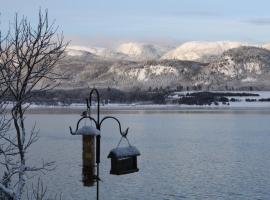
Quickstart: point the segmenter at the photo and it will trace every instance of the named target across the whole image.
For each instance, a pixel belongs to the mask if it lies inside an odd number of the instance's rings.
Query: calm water
[[[157,112],[148,113],[141,111],[140,112],[120,114],[114,113],[121,121],[124,127],[130,126],[129,140],[132,144],[138,147],[142,155],[138,160],[140,172],[122,176],[114,176],[109,174],[110,162],[107,156],[110,150],[116,146],[120,138],[116,124],[112,121],[105,122],[102,131],[101,154],[102,158],[101,169],[101,200],[124,200],[128,199],[135,200],[154,200],[161,199],[165,200],[184,199],[270,199],[270,112],[253,111],[249,112]],[[35,121],[40,129],[40,140],[32,148],[29,161],[36,162],[44,160],[57,162],[56,170],[48,173],[47,177],[43,177],[51,193],[62,192],[64,200],[86,200],[95,199],[95,187],[86,188],[81,186],[82,148],[81,136],[70,136],[68,126],[70,125],[74,128],[79,115],[56,115],[33,114],[28,116],[29,125]]]

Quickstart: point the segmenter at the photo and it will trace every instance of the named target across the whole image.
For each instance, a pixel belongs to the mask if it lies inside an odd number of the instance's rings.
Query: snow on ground
[[[218,103],[221,104],[217,106],[215,105],[211,105],[211,107],[219,107],[238,108],[238,107],[245,108],[249,108],[259,107],[263,108],[268,107],[270,108],[270,102],[262,102],[258,101],[259,99],[266,98],[270,98],[270,91],[215,91],[213,92],[218,92],[241,93],[246,93],[259,94],[259,96],[242,96],[228,97],[230,100],[230,98],[234,98],[239,100],[241,101],[235,102],[230,102],[230,105],[222,105],[222,103]],[[188,94],[186,93],[191,93],[196,92],[198,91],[187,91],[183,92],[177,92],[172,95],[171,98],[175,99],[180,98],[178,97]],[[256,99],[256,101],[254,102],[246,102],[245,99]],[[203,107],[209,107],[207,106],[200,106]]]
[[[243,82],[253,82],[257,81],[257,79],[252,77],[247,77],[247,78],[240,80]]]
[[[171,75],[176,76],[178,75],[178,71],[175,68],[167,66],[159,65],[150,65],[152,66],[141,68],[131,69],[126,72],[118,71],[118,74],[122,74],[125,73],[125,75],[132,78],[136,78],[139,81],[148,81],[153,76]]]

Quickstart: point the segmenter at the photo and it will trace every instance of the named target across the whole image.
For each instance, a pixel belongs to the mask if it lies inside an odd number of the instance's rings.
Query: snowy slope
[[[67,54],[73,56],[79,56],[83,53],[81,52],[86,52],[96,55],[100,55],[104,49],[104,48],[87,47],[81,46],[68,46],[66,50]]]
[[[119,53],[112,49],[107,48],[93,47],[75,46],[68,46],[66,50],[67,55],[74,56],[81,56],[85,55],[86,52],[92,54],[101,58],[110,59],[128,59],[128,57],[126,55]]]
[[[270,86],[270,51],[262,48],[254,47],[241,47],[237,48],[231,49],[225,52],[219,57],[214,61],[209,64],[197,77],[198,80],[208,80],[208,85],[213,89],[225,89],[223,90],[232,89],[246,89],[250,88],[254,89],[265,90],[263,89],[269,90]]]
[[[266,43],[262,45],[261,46],[261,47],[266,49],[269,50],[270,50],[270,43]]]
[[[213,42],[207,42],[195,41],[193,42],[187,42],[172,50],[168,52],[164,55],[163,54],[162,59],[168,59],[189,60],[198,60],[204,56],[218,55],[229,49],[238,47],[242,46],[240,42],[223,41]]]

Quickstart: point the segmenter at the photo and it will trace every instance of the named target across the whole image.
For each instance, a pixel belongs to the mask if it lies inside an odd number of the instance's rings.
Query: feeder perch
[[[111,150],[108,156],[108,158],[111,158],[111,169],[110,174],[119,175],[133,173],[139,171],[139,170],[137,167],[137,156],[141,155],[140,154],[139,150],[134,146],[130,146],[126,147],[118,147]]]

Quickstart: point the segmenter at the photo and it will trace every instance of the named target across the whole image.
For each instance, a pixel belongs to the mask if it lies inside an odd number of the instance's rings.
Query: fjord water
[[[116,146],[120,138],[117,125],[114,121],[106,121],[102,127],[101,152],[101,192],[100,199],[109,200],[127,200],[188,199],[270,199],[270,111],[260,110],[250,111],[209,111],[149,112],[141,111],[122,113],[115,112],[111,114],[116,116],[121,120],[123,127],[130,127],[129,138],[131,143],[141,151],[141,155],[138,159],[139,173],[119,176],[110,175],[110,160],[106,158],[110,150]],[[70,136],[68,127],[72,126],[74,130],[79,115],[69,114],[32,114],[27,116],[27,121],[29,125],[36,121],[40,131],[40,139],[32,148],[28,156],[28,162],[35,163],[45,161],[56,161],[56,169],[42,177],[50,193],[62,193],[64,200],[82,200],[95,199],[95,187],[83,187],[81,182],[82,166],[82,136]]]

